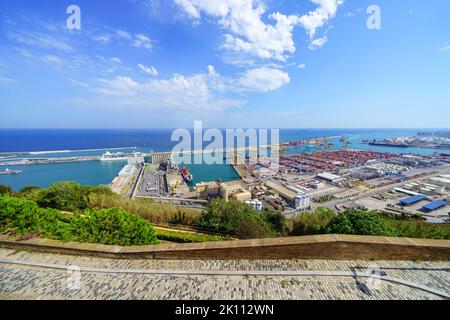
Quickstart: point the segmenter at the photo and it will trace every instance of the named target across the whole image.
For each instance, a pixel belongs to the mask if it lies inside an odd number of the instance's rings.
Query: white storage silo
[[[257,201],[256,204],[256,210],[261,211],[262,211],[263,207],[263,203],[261,201]]]
[[[297,194],[296,198],[295,196],[295,201],[294,205],[296,209],[300,209],[301,207],[302,198],[302,194]]]

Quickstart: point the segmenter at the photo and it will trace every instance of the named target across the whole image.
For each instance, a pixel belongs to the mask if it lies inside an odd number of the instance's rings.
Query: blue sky
[[[206,127],[348,128],[449,128],[450,122],[450,2],[446,0],[285,0],[100,0],[42,1],[6,0],[0,2],[0,128],[160,128],[191,127],[194,120],[203,120]],[[81,30],[68,30],[66,8],[77,4],[81,10]],[[374,4],[381,8],[381,30],[369,30],[367,7]]]

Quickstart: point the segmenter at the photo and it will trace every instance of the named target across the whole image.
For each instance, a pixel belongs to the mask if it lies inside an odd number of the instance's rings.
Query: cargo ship
[[[7,168],[5,171],[0,171],[0,175],[15,175],[19,174],[23,172],[23,170],[11,170]]]
[[[377,141],[373,142],[369,142],[368,144],[371,146],[376,146],[393,147],[404,148],[408,148],[411,147],[407,144],[399,143],[381,142],[383,141],[378,142]]]
[[[191,175],[189,171],[187,168],[183,168],[181,171],[181,175],[184,181],[189,184],[190,183],[192,183],[193,179],[192,173]]]

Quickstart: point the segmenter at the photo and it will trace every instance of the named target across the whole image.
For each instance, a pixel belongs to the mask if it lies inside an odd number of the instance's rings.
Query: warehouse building
[[[431,212],[442,208],[448,205],[448,202],[444,200],[440,200],[429,203],[425,206],[422,207],[422,211],[427,212]]]
[[[450,189],[450,179],[442,177],[433,177],[428,180],[429,182],[436,185],[443,186],[446,188]]]
[[[405,206],[410,206],[425,200],[428,198],[424,195],[420,195],[420,194],[418,195],[400,200],[400,205]]]
[[[342,181],[342,177],[341,176],[326,172],[325,172],[317,175],[317,178],[319,178],[323,180],[325,180],[332,183],[336,183]]]

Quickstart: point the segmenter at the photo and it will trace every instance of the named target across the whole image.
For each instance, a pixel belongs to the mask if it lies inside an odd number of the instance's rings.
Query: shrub
[[[38,204],[43,207],[50,208],[59,209],[57,210],[74,211],[83,210],[87,208],[87,204],[85,199],[85,195],[81,186],[74,182],[61,182],[51,186],[47,189],[42,192],[40,197],[38,200]]]
[[[107,195],[113,195],[112,191],[108,188],[102,187],[82,186],[74,182],[61,182],[51,186],[48,188],[41,191],[37,201],[40,206],[50,208],[67,211],[82,211],[88,208],[88,197],[90,194]]]
[[[31,200],[36,202],[41,198],[41,194],[42,190],[39,187],[35,186],[29,186],[22,188],[22,189],[14,195],[17,197],[24,198],[24,199]]]
[[[203,234],[190,232],[180,232],[169,230],[156,229],[156,234],[158,239],[178,243],[199,243],[203,242],[224,241],[229,239],[222,236]]]
[[[27,235],[32,234],[33,236],[65,241],[73,241],[127,246],[132,245],[156,244],[158,242],[154,230],[145,220],[138,216],[126,212],[119,209],[99,210],[88,210],[82,215],[78,213],[72,215],[63,213],[55,209],[41,208],[34,202],[28,200],[9,197],[0,197],[0,232],[5,234],[18,235]]]
[[[13,194],[13,190],[8,186],[1,184],[0,185],[0,196],[5,195],[11,195]]]
[[[265,210],[261,213],[265,221],[270,225],[272,229],[276,232],[277,236],[284,236],[287,234],[286,227],[286,219],[284,215],[283,215],[279,212],[271,210]]]
[[[103,210],[86,210],[83,217],[77,213],[71,224],[71,229],[72,233],[77,240],[81,242],[97,243],[126,246],[135,245],[149,245],[158,243],[155,232],[148,222],[136,215],[128,213],[120,209],[105,209]]]
[[[197,224],[198,228],[199,227],[216,231],[229,235],[233,235],[243,239],[267,237],[275,236],[276,232],[269,222],[265,220],[265,218],[263,214],[256,211],[250,206],[234,200],[228,202],[218,199],[214,199],[203,212]]]
[[[415,221],[410,221],[388,220],[387,222],[390,226],[396,232],[399,237],[419,238],[430,239],[435,239],[450,240],[450,224],[437,224]]]
[[[35,236],[41,236],[47,238],[63,240],[70,240],[69,229],[70,218],[58,211],[53,209],[47,209],[39,208],[36,203],[27,200],[8,197],[0,197],[0,232],[8,234],[23,235],[27,235],[31,233]]]
[[[395,232],[386,221],[378,214],[371,212],[356,210],[346,210],[346,211],[333,218],[326,229],[326,233],[347,234],[378,236],[396,236]]]
[[[91,193],[87,198],[89,207],[99,209],[110,208],[115,207],[139,215],[151,223],[160,225],[177,224],[190,226],[195,225],[200,216],[200,212],[194,209],[187,208],[155,203],[148,199],[140,199],[134,200],[130,199],[126,199],[114,194],[108,195],[95,193]]]
[[[298,236],[307,235],[313,235],[322,234],[326,233],[326,228],[330,222],[336,215],[334,211],[330,209],[324,208],[318,208],[315,212],[309,213],[305,213],[300,215],[293,220],[293,226],[292,235]]]

